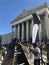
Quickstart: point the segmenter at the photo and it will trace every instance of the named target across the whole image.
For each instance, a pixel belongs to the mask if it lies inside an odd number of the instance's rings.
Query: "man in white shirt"
[[[34,65],[40,65],[40,57],[41,57],[40,53],[40,49],[35,42],[33,45],[32,53],[33,51],[34,57]]]

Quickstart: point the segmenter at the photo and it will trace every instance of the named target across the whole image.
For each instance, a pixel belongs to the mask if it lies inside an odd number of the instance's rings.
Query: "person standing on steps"
[[[34,55],[34,65],[40,65],[40,57],[41,59],[40,49],[35,42],[34,44],[33,42],[33,48],[31,50]]]

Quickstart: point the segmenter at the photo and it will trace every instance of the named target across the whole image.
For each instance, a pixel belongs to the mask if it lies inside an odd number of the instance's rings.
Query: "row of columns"
[[[26,41],[29,41],[29,32],[31,34],[31,37],[32,37],[32,28],[33,28],[34,22],[33,19],[31,19],[31,31],[29,30],[29,27],[30,27],[29,25],[29,21],[28,20],[25,23],[26,24],[26,27],[24,26],[24,22],[21,23],[21,24],[19,23],[19,24],[17,24],[16,26],[14,26],[15,27],[15,36],[16,38],[20,39],[20,33],[21,33],[21,40],[24,41],[24,37],[26,37]],[[43,35],[41,34],[41,30],[43,30],[41,28],[43,28],[41,27],[41,24],[39,25],[39,40],[41,40],[41,36]],[[25,31],[24,28],[26,28]],[[26,34],[23,33],[26,32]],[[20,27],[22,28],[20,29]],[[21,29],[21,32],[20,32]],[[41,22],[42,23],[42,22]],[[20,26],[21,25],[21,26]],[[45,33],[46,33],[46,32]],[[25,36],[24,36],[25,35]]]
[[[22,25],[21,30],[22,28],[21,36],[21,40],[24,41],[24,32],[26,32],[26,41],[30,40],[29,39],[29,32],[33,32],[31,31],[29,31],[29,23],[28,19],[25,23],[26,23],[26,31],[24,31],[25,26],[24,26],[24,22],[21,23],[21,27]],[[15,26],[15,35],[19,40],[20,38],[20,24],[19,24]],[[33,27],[33,21],[32,19],[31,24]]]
[[[26,36],[26,41],[28,41],[29,40],[29,33],[31,33],[31,37],[32,37],[32,28],[33,28],[34,22],[33,19],[31,20],[31,31],[29,30],[29,21],[27,20],[25,23],[26,24],[26,27],[24,26],[24,22],[21,23],[21,25],[22,26],[21,29],[20,29],[20,24],[18,24],[16,26],[14,26],[15,27],[15,35],[17,38],[20,39],[20,30],[21,30],[21,40],[24,41],[24,35]],[[48,33],[46,33],[47,30],[46,29],[47,27],[43,27],[44,23],[47,23],[45,22],[45,19],[47,20],[46,18],[42,20],[41,24],[39,25],[39,40],[41,40],[41,36],[43,37],[43,36],[45,36],[45,34],[47,34],[47,37],[48,37]],[[44,34],[42,35],[42,31]],[[25,31],[24,28],[26,28]],[[23,33],[26,32],[26,34]],[[49,32],[49,29],[48,32]],[[45,25],[46,26],[46,24]],[[49,25],[47,24],[47,25]],[[45,30],[43,31],[43,30]],[[44,20],[44,21],[43,20]],[[42,26],[42,27],[41,26]],[[43,28],[42,28],[43,27]],[[44,28],[45,28],[45,29]],[[45,31],[45,32],[44,31]]]
[[[20,28],[20,24],[16,25],[15,28],[15,32],[13,36],[16,36],[14,37],[20,39],[20,30],[21,30],[21,40],[24,41],[24,34],[26,37],[26,41],[29,41],[30,37],[29,39],[29,31],[31,35],[32,38],[32,30],[34,23],[33,19],[32,21],[31,19],[31,30],[29,30],[29,21],[26,21],[25,25],[26,24],[26,29],[24,31],[25,26],[24,27],[24,22],[21,23],[21,27],[22,25],[21,29]],[[39,38],[41,41],[41,23],[39,26]],[[26,32],[26,34],[23,33]]]

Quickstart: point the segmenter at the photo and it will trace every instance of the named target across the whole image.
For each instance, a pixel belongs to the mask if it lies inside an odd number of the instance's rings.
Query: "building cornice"
[[[11,22],[11,24],[18,21],[19,20],[29,15],[39,11],[44,8],[48,8],[49,9],[48,5],[46,4],[48,3],[44,3],[44,4],[34,9],[28,10],[23,10],[23,12],[15,19]]]

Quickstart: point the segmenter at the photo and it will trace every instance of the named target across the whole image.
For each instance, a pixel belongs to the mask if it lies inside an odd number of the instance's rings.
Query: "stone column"
[[[32,31],[33,32],[33,28],[34,22],[32,18],[31,24],[32,22],[31,29],[31,33]],[[33,41],[33,36],[32,38],[32,43]],[[31,36],[33,35],[33,33],[32,32]]]
[[[12,41],[13,39],[13,26],[12,28]]]
[[[31,31],[32,33],[34,22],[32,18],[31,25]],[[32,35],[32,34],[31,33],[31,35]]]
[[[18,24],[18,40],[20,37],[20,24]]]
[[[24,21],[22,24],[22,36],[21,39],[23,43],[24,40]]]
[[[15,26],[14,36],[17,37],[17,27]]]
[[[45,20],[45,16],[44,12],[41,16],[41,22],[42,20],[41,25],[41,40],[44,40],[47,35],[46,34],[46,25]]]
[[[29,41],[29,23],[30,22],[26,21],[26,41]]]
[[[49,39],[49,22],[48,13],[46,11],[45,16],[45,21],[46,31],[47,39]]]
[[[42,32],[41,28],[41,24],[39,24],[39,42],[41,42],[41,32]]]
[[[12,30],[12,39],[16,38],[16,26],[14,27],[13,25]]]

